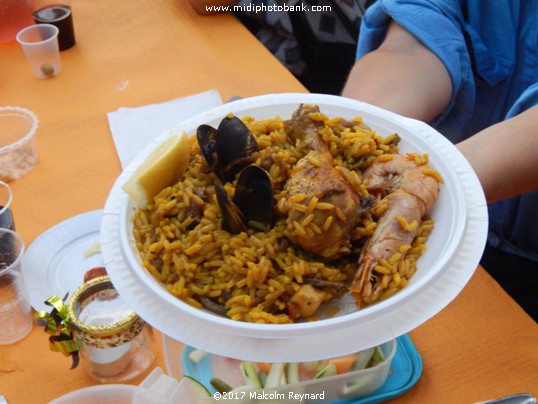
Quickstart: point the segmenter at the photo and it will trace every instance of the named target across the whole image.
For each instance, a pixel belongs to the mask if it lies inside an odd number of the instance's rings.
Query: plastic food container
[[[337,375],[307,380],[297,383],[250,391],[240,391],[230,392],[230,399],[238,400],[242,403],[254,403],[260,398],[266,398],[293,402],[294,399],[307,398],[312,402],[318,401],[323,402],[360,397],[371,393],[378,389],[386,382],[397,347],[395,339],[381,345],[380,346],[385,358],[381,363],[369,368],[348,372]],[[245,384],[239,374],[240,361],[217,356],[212,356],[209,363],[204,365],[211,367],[212,375],[226,382],[235,388]],[[197,379],[204,375],[205,368],[195,369],[200,366],[190,366],[188,355],[193,350],[188,346],[184,351],[182,359],[184,374]],[[210,385],[204,385],[213,394],[216,390]],[[207,402],[213,402],[215,398],[209,397]]]
[[[24,108],[12,106],[0,107],[0,180],[6,182],[12,181],[25,175],[33,169],[37,161],[37,154],[35,136],[36,131],[38,127],[38,117],[31,111]]]
[[[404,335],[380,345],[385,357],[384,361],[376,366],[371,368],[319,379],[306,381],[292,385],[283,386],[278,389],[272,388],[265,393],[280,394],[275,402],[299,402],[295,399],[289,400],[289,393],[316,394],[323,394],[323,400],[306,400],[302,402],[330,402],[334,404],[354,404],[379,402],[403,395],[418,381],[422,372],[422,360],[408,335]],[[186,379],[190,377],[200,382],[213,394],[215,390],[210,383],[211,377],[218,377],[234,387],[245,384],[242,378],[239,368],[240,361],[210,354],[198,358],[198,362],[188,359],[195,348],[185,345],[163,334],[162,348],[168,375],[185,384]],[[234,402],[249,403],[260,397],[257,393],[264,392],[255,390],[252,397],[249,393],[234,397]],[[215,397],[198,398],[194,402],[201,403],[212,403],[217,401]],[[225,398],[220,396],[221,402]],[[280,400],[283,396],[287,400]]]

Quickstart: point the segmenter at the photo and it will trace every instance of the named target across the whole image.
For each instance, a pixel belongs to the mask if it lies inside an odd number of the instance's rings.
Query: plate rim
[[[77,238],[72,238],[65,243],[56,245],[57,248],[51,252],[51,256],[49,262],[43,262],[40,258],[38,252],[41,248],[50,247],[46,242],[54,239],[54,236],[69,228],[71,230],[79,228],[80,234],[76,237],[80,237],[94,232],[100,240],[100,225],[103,209],[98,209],[78,214],[68,218],[50,227],[40,234],[31,242],[26,251],[23,260],[25,275],[27,281],[30,304],[37,311],[51,309],[41,301],[43,294],[43,284],[36,282],[42,279],[39,275],[43,276],[47,279],[47,275],[50,264],[62,249]],[[95,228],[79,227],[81,221],[88,221],[95,225]],[[46,282],[47,289],[51,294],[44,299],[47,299],[53,295],[52,287]],[[38,260],[34,266],[33,260]],[[79,283],[83,284],[83,277]],[[69,292],[73,294],[74,290]],[[58,297],[63,298],[63,296]]]

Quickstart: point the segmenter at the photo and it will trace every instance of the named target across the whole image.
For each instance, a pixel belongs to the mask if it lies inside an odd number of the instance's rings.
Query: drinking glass
[[[0,345],[5,345],[15,343],[23,338],[30,332],[33,322],[31,314],[31,307],[29,299],[29,293],[26,281],[22,260],[25,247],[22,237],[17,233],[8,229],[0,229]]]
[[[4,182],[0,180],[0,228],[15,230],[15,227],[12,215],[11,207],[12,197],[12,192],[10,186]]]
[[[18,33],[16,38],[23,50],[32,71],[35,77],[42,79],[50,78],[56,76],[60,71],[60,59],[58,43],[58,28],[50,24],[35,24],[23,29]]]
[[[35,22],[38,24],[51,24],[55,26],[59,29],[58,42],[60,51],[68,49],[75,45],[75,37],[72,13],[71,4],[71,0],[34,0],[34,6],[33,17]]]

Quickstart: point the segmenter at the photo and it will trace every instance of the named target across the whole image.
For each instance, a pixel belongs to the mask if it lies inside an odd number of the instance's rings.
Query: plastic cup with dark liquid
[[[75,43],[75,37],[72,13],[70,0],[60,0],[56,1],[50,0],[36,0],[34,5],[33,18],[37,24],[43,23],[50,24],[56,26],[59,30],[58,40],[60,52],[61,51],[71,48]]]
[[[24,241],[20,235],[8,229],[0,228],[0,345],[5,345],[14,343],[22,339],[31,331],[33,322],[32,317],[28,286],[26,282],[25,272],[22,258],[24,253]]]
[[[11,209],[12,195],[12,191],[8,184],[0,180],[0,228],[15,230],[15,227]]]

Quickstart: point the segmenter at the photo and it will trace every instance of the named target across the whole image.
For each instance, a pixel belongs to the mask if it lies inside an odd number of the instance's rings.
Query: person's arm
[[[191,5],[198,14],[215,14],[222,11],[216,11],[211,7],[218,6],[232,6],[236,4],[238,0],[189,0]]]
[[[493,202],[530,191],[538,189],[538,105],[512,118],[489,127],[457,145],[459,149],[469,161],[478,176],[485,193],[488,202]]]
[[[442,62],[413,36],[394,22],[391,22],[385,40],[379,48],[358,60],[352,70],[342,94],[344,96],[361,100],[409,117],[429,122],[438,116],[446,106],[450,99],[452,90],[451,80]],[[538,105],[515,117],[492,126],[456,145],[468,160],[477,174],[489,203],[538,189]]]
[[[392,111],[402,115],[428,122],[432,120],[443,111],[450,100],[452,92],[452,85],[449,74],[441,61],[410,33],[393,21],[389,27],[384,41],[379,48],[369,53],[357,61],[350,74],[342,93],[343,96],[360,100]]]

